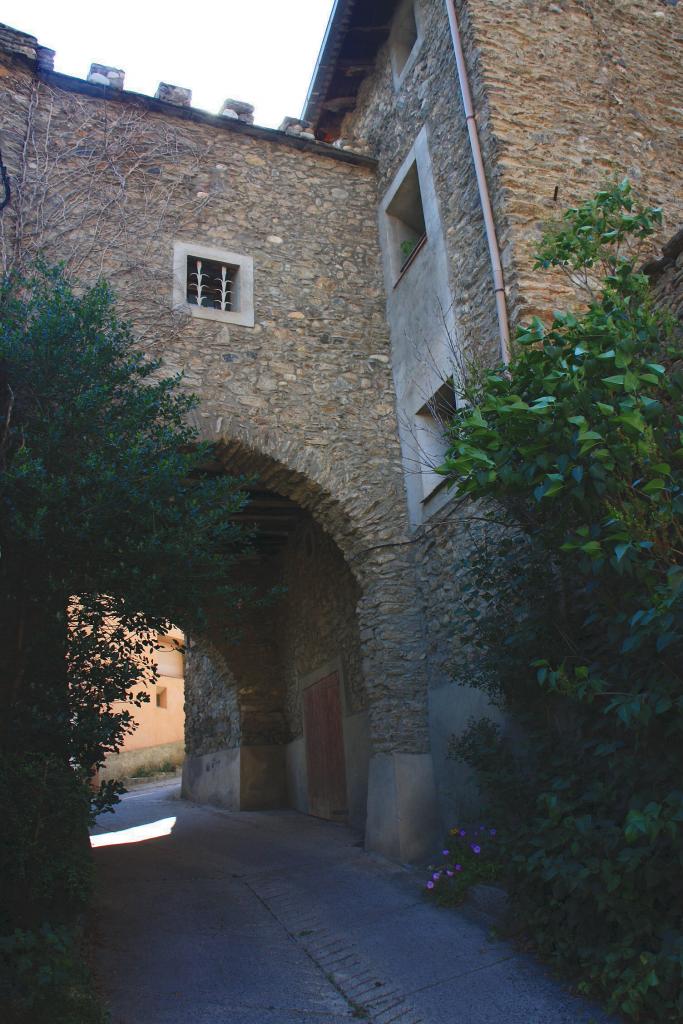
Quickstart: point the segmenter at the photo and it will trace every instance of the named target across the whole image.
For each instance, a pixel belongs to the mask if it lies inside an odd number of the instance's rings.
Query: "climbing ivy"
[[[590,200],[566,212],[563,222],[545,235],[537,256],[537,269],[558,268],[586,287],[589,301],[580,311],[556,311],[546,326],[538,318],[518,330],[512,364],[486,373],[451,426],[445,472],[459,495],[479,500],[490,543],[475,550],[463,582],[466,595],[487,593],[486,602],[464,597],[458,612],[461,630],[480,645],[488,671],[484,685],[517,728],[502,730],[491,721],[474,722],[454,744],[454,753],[474,766],[506,834],[509,880],[520,917],[541,954],[582,976],[582,990],[607,993],[610,1008],[642,1021],[679,1021],[683,1013],[683,670],[683,355],[672,320],[654,304],[647,277],[637,271],[640,246],[661,224],[661,210],[637,204],[627,181],[607,187]]]

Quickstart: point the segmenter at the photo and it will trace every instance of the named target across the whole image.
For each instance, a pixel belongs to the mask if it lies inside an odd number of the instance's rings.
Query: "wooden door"
[[[309,814],[331,820],[343,820],[347,814],[346,780],[341,708],[338,673],[334,672],[313,684],[304,691],[304,722],[307,764]]]

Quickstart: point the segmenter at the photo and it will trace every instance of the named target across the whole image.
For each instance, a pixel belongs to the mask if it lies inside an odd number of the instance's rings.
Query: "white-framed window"
[[[414,159],[399,184],[385,210],[389,248],[389,255],[395,283],[409,267],[425,244],[427,239],[424,212],[417,163]]]
[[[416,10],[416,0],[404,0],[397,12],[394,19],[389,38],[389,43],[394,87],[398,89],[415,62],[422,40],[420,30],[419,15]]]
[[[253,268],[253,259],[248,256],[192,242],[176,241],[174,245],[174,279],[173,296],[174,308],[185,308],[194,317],[215,320],[242,326],[254,327]]]

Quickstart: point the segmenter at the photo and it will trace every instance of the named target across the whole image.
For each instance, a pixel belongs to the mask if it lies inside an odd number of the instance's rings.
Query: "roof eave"
[[[320,49],[303,109],[302,118],[315,124],[320,116],[322,102],[325,98],[334,70],[336,61],[346,33],[356,0],[334,0],[334,2]]]

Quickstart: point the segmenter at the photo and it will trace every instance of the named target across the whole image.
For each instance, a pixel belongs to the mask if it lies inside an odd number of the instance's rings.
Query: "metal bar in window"
[[[196,271],[189,274],[188,289],[188,302],[192,296],[189,294],[193,288],[196,294],[196,304],[201,307],[204,303],[205,295],[208,286],[204,283],[204,279],[208,279],[208,275],[202,271],[202,259],[196,259],[195,263]]]
[[[396,288],[403,278],[408,270],[412,265],[418,255],[423,249],[427,242],[427,236],[425,232],[417,241],[414,247],[401,266],[398,278],[395,282],[393,287]]]
[[[226,265],[221,265],[221,274],[220,278],[216,278],[219,303],[219,308],[223,311],[231,311],[232,307],[232,271]]]

